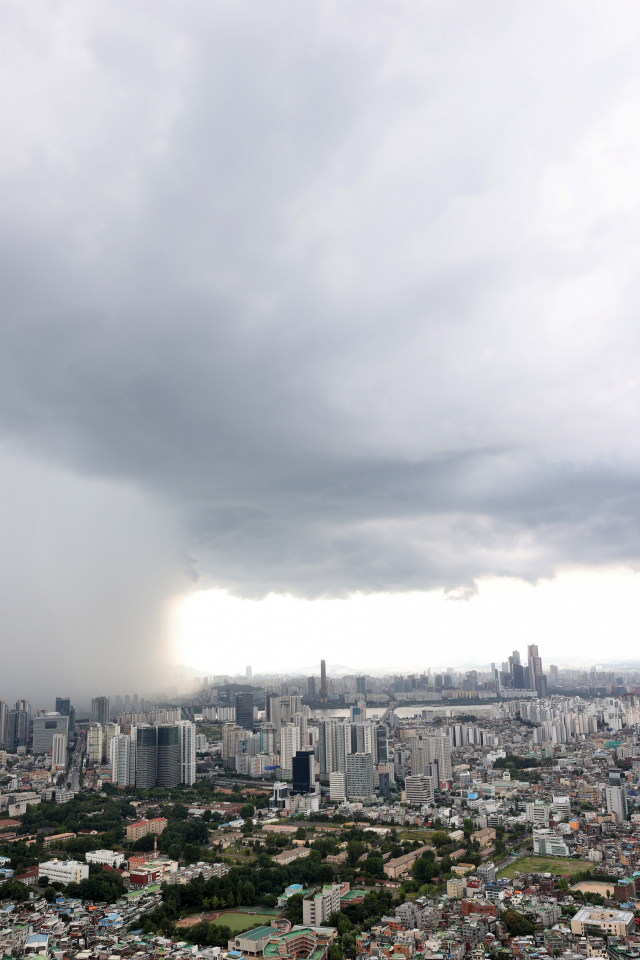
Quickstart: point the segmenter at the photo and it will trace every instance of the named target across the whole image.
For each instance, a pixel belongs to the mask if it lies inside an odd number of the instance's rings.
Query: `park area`
[[[498,871],[497,876],[512,879],[516,872],[525,873],[547,873],[558,875],[570,876],[576,873],[593,868],[593,862],[582,860],[575,860],[567,858],[530,855],[519,859],[502,870]]]
[[[217,912],[204,911],[206,912],[183,918],[177,922],[176,927],[191,927],[203,921],[213,922],[217,925],[229,927],[233,936],[262,925],[269,926],[275,914],[250,913],[233,911]]]

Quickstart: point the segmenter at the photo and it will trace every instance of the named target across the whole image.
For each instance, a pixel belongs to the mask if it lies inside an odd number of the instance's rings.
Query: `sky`
[[[632,657],[637,646],[640,551],[640,270],[640,9],[633,3],[394,2],[117,2],[100,4],[9,0],[0,12],[0,325],[0,474],[6,494],[0,506],[1,699],[30,696],[47,706],[55,695],[156,690],[179,669],[212,674],[260,667],[306,670],[321,658],[358,670],[498,661],[536,637],[544,661]]]

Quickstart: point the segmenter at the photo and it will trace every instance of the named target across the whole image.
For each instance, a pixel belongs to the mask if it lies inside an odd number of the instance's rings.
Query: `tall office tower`
[[[620,786],[606,785],[606,794],[607,812],[615,814],[617,823],[622,823],[628,819],[628,814],[626,790],[624,786]]]
[[[557,665],[549,665],[549,674],[552,682],[557,683],[559,678],[559,670]]]
[[[58,713],[69,718],[68,731],[68,736],[73,737],[75,733],[75,709],[71,704],[69,698],[56,697],[55,710]]]
[[[363,715],[363,711],[361,705],[357,704],[350,707],[350,721],[352,724],[361,722],[365,719]]]
[[[429,763],[438,762],[439,777],[440,781],[447,781],[451,780],[452,773],[451,760],[451,744],[448,736],[428,736],[421,741],[426,752],[425,760]]]
[[[292,695],[288,697],[289,703],[289,710],[288,719],[291,720],[295,714],[300,714],[302,710],[302,697],[298,695]]]
[[[316,699],[316,681],[315,677],[309,677],[307,680],[307,693],[308,699],[312,701]]]
[[[8,726],[9,710],[8,706],[4,701],[0,700],[0,747],[5,748],[5,749],[9,746],[8,739]]]
[[[254,701],[252,692],[238,692],[236,695],[236,723],[245,729],[249,730],[253,730],[253,719]]]
[[[34,754],[41,754],[50,752],[52,748],[54,734],[62,734],[67,740],[69,718],[58,713],[47,713],[33,719],[32,727],[33,733],[33,750]]]
[[[315,757],[313,751],[302,751],[298,750],[292,760],[292,793],[307,793],[315,788]]]
[[[359,694],[366,695],[366,676],[357,676],[356,679],[356,692]]]
[[[151,789],[156,786],[157,772],[157,731],[155,726],[147,725],[139,725],[136,729],[136,789]]]
[[[245,732],[243,728],[238,726],[234,723],[225,723],[222,728],[222,754],[223,766],[228,769],[233,769],[235,764],[236,748],[241,735]]]
[[[370,721],[359,722],[351,723],[351,753],[370,753],[373,757],[375,763],[377,763],[377,746],[376,733]]]
[[[14,751],[19,747],[26,747],[30,738],[30,731],[31,711],[27,700],[20,700],[16,702],[14,709],[9,711],[7,725],[7,742],[8,749]]]
[[[539,696],[545,696],[540,691],[542,684],[540,679],[543,675],[542,664],[537,645],[532,644],[527,647],[528,653],[528,665],[531,672],[530,681],[530,689],[537,691]],[[545,689],[546,687],[546,679],[545,681]]]
[[[261,724],[259,732],[260,738],[260,752],[263,753],[274,754],[276,751],[276,729],[274,724],[269,722],[265,722]]]
[[[179,721],[176,725],[179,731],[180,745],[180,783],[188,785],[193,785],[196,781],[196,727],[195,723],[188,721]]]
[[[101,763],[102,759],[103,741],[103,736],[102,725],[95,722],[91,722],[87,731],[86,747],[87,757],[90,762],[97,763]]]
[[[350,800],[355,800],[365,802],[370,802],[374,799],[373,756],[369,753],[353,753],[347,756],[347,794]]]
[[[376,734],[378,763],[385,763],[389,760],[388,741],[388,730],[385,724],[381,723],[377,725]]]
[[[320,695],[320,699],[322,703],[327,703],[328,699],[328,691],[326,671],[326,663],[324,659],[321,662],[321,672]]]
[[[102,724],[110,721],[110,704],[109,697],[95,697],[92,699],[91,716],[91,721]]]
[[[112,784],[121,787],[130,787],[135,786],[136,764],[136,728],[133,726],[131,735],[121,734],[112,738],[110,744],[110,755],[112,775]]]
[[[52,769],[61,768],[66,768],[67,758],[67,738],[65,734],[59,733],[55,733],[52,738]]]
[[[293,758],[300,747],[300,728],[293,723],[283,725],[280,734],[281,739],[280,754],[280,762],[283,777],[287,778],[292,776],[293,762]]]
[[[158,787],[171,788],[177,786],[180,781],[180,733],[178,727],[172,724],[159,724],[157,728],[157,767],[156,782]]]

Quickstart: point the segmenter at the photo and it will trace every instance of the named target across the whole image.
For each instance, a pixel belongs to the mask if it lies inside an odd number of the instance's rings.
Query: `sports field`
[[[512,879],[516,871],[523,873],[549,873],[557,875],[567,875],[593,868],[593,862],[582,860],[574,860],[569,858],[540,856],[530,855],[519,859],[502,870],[498,871],[497,876]]]
[[[274,914],[253,913],[253,914],[232,912],[214,913],[207,911],[206,912],[186,917],[177,922],[176,927],[191,927],[204,920],[220,926],[228,926],[234,935],[245,932],[261,925],[269,926]]]

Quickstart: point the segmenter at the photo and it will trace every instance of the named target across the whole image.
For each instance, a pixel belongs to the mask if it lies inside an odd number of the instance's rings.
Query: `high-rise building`
[[[9,711],[7,721],[7,748],[14,751],[19,747],[26,747],[29,742],[31,730],[31,708],[29,702],[25,699],[20,699],[15,704],[14,709]]]
[[[236,723],[245,729],[249,730],[253,730],[253,715],[254,701],[252,692],[238,692],[236,695]]]
[[[55,711],[69,718],[68,733],[68,737],[73,737],[75,733],[75,710],[71,703],[69,698],[56,697],[55,707]]]
[[[136,766],[136,742],[135,727],[131,735],[121,734],[113,737],[110,743],[110,754],[112,774],[112,784],[121,787],[135,786]]]
[[[328,689],[326,671],[326,663],[324,659],[321,662],[321,674],[320,695],[320,699],[322,703],[327,703],[328,699]]]
[[[347,798],[346,774],[338,772],[331,773],[329,778],[330,786],[330,800],[344,802]]]
[[[292,790],[293,793],[307,793],[315,788],[315,754],[311,751],[302,751],[298,750],[292,760],[292,781],[293,785]]]
[[[87,757],[90,762],[97,763],[102,763],[103,743],[103,735],[102,724],[95,722],[90,722],[87,732],[86,747]]]
[[[320,721],[318,729],[318,752],[321,777],[325,778],[334,772],[346,773],[346,759],[351,750],[351,725],[336,718],[331,718]]]
[[[316,698],[316,677],[309,677],[307,680],[307,695],[309,700],[314,701]]]
[[[147,725],[138,725],[136,729],[136,789],[151,789],[156,786],[157,770],[157,732],[155,726]]]
[[[33,750],[34,754],[41,754],[50,752],[52,749],[54,734],[63,734],[66,743],[68,731],[69,718],[58,713],[51,712],[38,717],[34,717],[32,724],[33,736]]]
[[[628,812],[626,790],[624,786],[606,785],[606,794],[607,812],[615,814],[617,823],[622,823],[628,819]]]
[[[423,775],[407,776],[405,782],[405,791],[406,801],[411,804],[419,805],[433,801],[434,797],[434,785],[432,776]]]
[[[110,701],[108,697],[101,696],[92,698],[91,717],[92,722],[103,724],[110,721]]]
[[[246,679],[251,681],[252,677],[252,667],[247,665],[246,670]]]
[[[110,742],[113,737],[120,734],[120,725],[107,721],[101,725],[103,741],[102,746],[102,762],[110,762]]]
[[[228,769],[233,769],[235,765],[236,748],[241,735],[245,732],[243,728],[233,723],[225,723],[222,728],[222,758],[224,767]]]
[[[377,745],[377,757],[378,763],[386,763],[389,758],[388,747],[388,730],[385,724],[381,723],[377,725],[376,733]]]
[[[359,694],[366,695],[366,676],[357,676],[356,679],[356,692]]]
[[[8,724],[9,710],[8,706],[4,701],[0,700],[0,747],[5,748],[5,749],[9,746],[8,741]]]
[[[179,731],[180,743],[180,783],[188,785],[193,785],[196,781],[196,727],[195,723],[188,721],[179,721],[176,725]]]
[[[158,724],[157,729],[157,768],[156,783],[158,787],[171,788],[176,787],[180,781],[180,731],[176,724]]]
[[[67,760],[67,735],[60,733],[55,733],[52,738],[52,769],[61,768],[66,768]]]
[[[287,778],[292,776],[293,768],[293,759],[296,753],[300,748],[300,728],[294,723],[284,724],[281,729],[280,734],[281,743],[280,750],[280,762],[283,777]]]
[[[373,801],[375,795],[374,791],[373,770],[373,756],[369,753],[352,753],[347,758],[347,792],[349,799],[367,803]]]
[[[452,773],[451,760],[451,744],[448,736],[427,736],[422,742],[425,753],[425,760],[429,763],[438,763],[438,777],[440,781],[447,781],[451,780]]]

